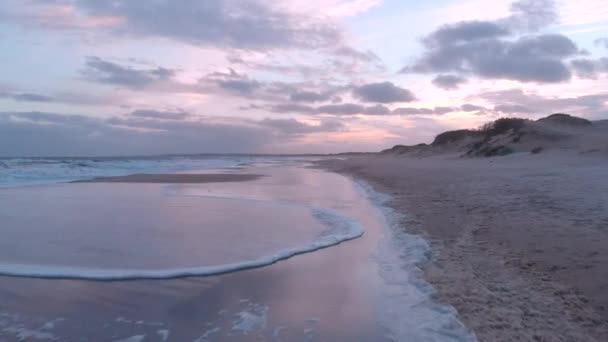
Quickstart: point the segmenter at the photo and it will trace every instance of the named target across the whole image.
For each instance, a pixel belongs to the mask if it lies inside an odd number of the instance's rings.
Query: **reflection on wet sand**
[[[24,279],[4,277],[0,284],[1,312],[6,315],[17,314],[19,319],[2,319],[6,326],[0,326],[7,335],[12,326],[28,327],[34,334],[46,322],[56,320],[52,327],[38,331],[63,339],[82,337],[120,340],[131,337],[145,336],[145,341],[162,341],[168,334],[168,340],[303,340],[373,340],[380,336],[376,324],[373,289],[379,280],[375,264],[369,261],[370,252],[376,246],[380,228],[368,211],[368,205],[348,180],[340,176],[304,169],[280,170],[269,167],[270,176],[252,182],[196,185],[179,183],[173,190],[182,200],[196,202],[196,195],[221,194],[240,195],[246,198],[287,200],[304,204],[331,207],[365,222],[366,232],[365,238],[313,253],[300,256],[268,267],[221,276],[159,281],[95,282],[91,281]],[[151,190],[142,183],[141,194],[151,196]],[[100,191],[95,196],[110,196],[110,192]]]

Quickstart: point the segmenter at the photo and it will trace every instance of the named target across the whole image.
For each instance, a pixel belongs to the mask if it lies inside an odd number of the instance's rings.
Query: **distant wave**
[[[326,225],[331,228],[319,235],[315,241],[309,244],[285,249],[273,254],[242,262],[210,266],[165,269],[157,270],[98,269],[94,268],[38,265],[12,264],[0,264],[0,276],[6,276],[51,279],[69,279],[103,281],[137,280],[172,279],[178,278],[212,276],[267,266],[302,254],[309,253],[340,244],[340,243],[361,237],[364,233],[364,229],[358,222],[327,209],[313,208],[313,216]]]
[[[8,187],[26,185],[37,185],[88,179],[99,177],[130,175],[136,173],[148,173],[171,172],[204,169],[236,167],[251,162],[254,157],[238,156],[173,156],[169,157],[144,157],[122,158],[20,158],[0,159],[0,187]]]

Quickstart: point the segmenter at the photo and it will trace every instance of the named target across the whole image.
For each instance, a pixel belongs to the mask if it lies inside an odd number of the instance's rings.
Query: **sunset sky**
[[[608,118],[608,7],[605,0],[521,0],[516,2],[497,0],[277,0],[4,0],[0,4],[0,156],[105,155],[227,152],[264,153],[327,153],[353,151],[375,151],[397,144],[429,143],[437,133],[455,128],[475,127],[501,116],[537,118],[556,112],[564,112],[594,120]]]

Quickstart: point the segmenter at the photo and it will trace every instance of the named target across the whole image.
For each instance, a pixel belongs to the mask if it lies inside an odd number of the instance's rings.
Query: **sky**
[[[205,153],[330,153],[356,151],[377,151],[398,144],[429,143],[436,134],[447,130],[476,127],[500,117],[540,118],[559,111],[593,120],[608,119],[608,8],[603,0],[428,0],[282,0],[2,0],[0,4],[0,157],[174,154]]]

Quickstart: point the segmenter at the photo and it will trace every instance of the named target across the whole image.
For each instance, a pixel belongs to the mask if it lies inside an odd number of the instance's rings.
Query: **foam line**
[[[456,309],[450,306],[433,301],[434,288],[423,279],[423,272],[419,267],[431,259],[431,248],[427,241],[419,236],[408,233],[403,227],[404,213],[395,210],[388,205],[394,198],[390,195],[378,192],[368,183],[359,179],[353,180],[360,191],[376,208],[378,217],[384,225],[384,235],[372,258],[378,265],[383,284],[378,286],[378,290],[383,294],[380,301],[382,309],[379,314],[379,324],[386,329],[386,339],[393,341],[436,341],[473,342],[477,341],[476,337],[458,318]]]
[[[364,233],[364,229],[357,222],[327,209],[314,208],[312,213],[316,218],[329,226],[330,230],[318,236],[316,241],[306,245],[285,249],[275,254],[241,262],[221,265],[153,270],[137,270],[101,269],[77,267],[34,265],[16,264],[0,264],[0,276],[5,276],[48,279],[66,279],[100,281],[151,280],[174,279],[178,278],[211,276],[224,274],[268,266],[295,256],[313,252],[361,237]]]

